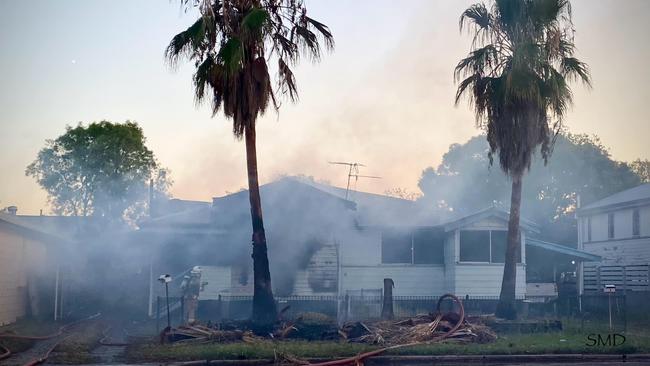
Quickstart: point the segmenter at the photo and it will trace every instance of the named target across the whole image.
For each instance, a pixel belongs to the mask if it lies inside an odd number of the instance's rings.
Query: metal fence
[[[331,296],[293,296],[276,298],[278,310],[286,309],[283,313],[284,317],[288,319],[294,318],[305,312],[316,312],[325,314],[341,322],[357,320],[375,319],[380,317],[383,300],[383,296],[365,295],[361,296],[357,295]],[[198,315],[200,319],[216,321],[223,319],[245,319],[249,317],[252,311],[252,296],[221,296],[216,300],[205,300],[199,302]],[[393,296],[394,316],[399,317],[406,317],[435,311],[439,296]],[[499,297],[471,297],[467,296],[461,298],[467,314],[478,314],[493,313]],[[450,310],[454,303],[448,299],[441,304],[442,310]]]

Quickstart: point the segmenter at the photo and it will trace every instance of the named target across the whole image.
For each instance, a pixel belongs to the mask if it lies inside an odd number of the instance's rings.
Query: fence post
[[[623,290],[626,291],[627,291],[627,280],[626,271],[626,267],[624,264],[622,267],[623,285]]]
[[[217,310],[217,320],[221,321],[222,319],[222,295],[220,294],[218,295]]]
[[[350,303],[349,294],[346,293],[345,295],[344,302],[344,310],[345,308],[344,315],[344,322],[346,322],[349,320],[350,314],[349,315],[350,309]]]
[[[156,333],[159,334],[160,332],[159,326],[160,312],[160,296],[157,296],[156,307]]]
[[[627,332],[627,292],[626,290],[623,294],[623,331],[624,333]]]
[[[602,293],[601,276],[601,266],[597,266],[596,277],[597,277],[596,280],[597,286],[596,291],[601,291]]]
[[[184,310],[185,302],[184,300],[185,296],[181,296],[179,299],[180,303],[180,324],[183,324],[184,322],[185,312]]]

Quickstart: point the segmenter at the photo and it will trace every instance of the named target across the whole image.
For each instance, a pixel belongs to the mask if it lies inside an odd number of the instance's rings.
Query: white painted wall
[[[199,295],[199,300],[217,300],[219,295],[231,295],[231,266],[201,266],[201,283],[208,282],[203,287],[203,288]]]
[[[501,264],[461,264],[456,264],[455,271],[455,294],[459,296],[483,296],[498,297],[500,293],[504,266]],[[524,297],[526,292],[526,285],[525,266],[521,264],[517,264],[515,297],[519,298]]]
[[[650,237],[643,238],[589,243],[584,243],[584,250],[588,252],[601,256],[603,259],[602,264],[616,264],[621,265],[645,263],[650,263]]]
[[[446,292],[445,275],[445,268],[441,265],[394,265],[365,266],[350,266],[341,268],[341,294],[344,295],[348,290],[375,289],[383,289],[383,278],[392,278],[395,285],[392,293],[396,296],[439,296]]]
[[[341,266],[365,266],[381,264],[381,231],[378,229],[366,229],[364,230],[353,230],[342,232],[336,234],[336,239],[339,243]]]

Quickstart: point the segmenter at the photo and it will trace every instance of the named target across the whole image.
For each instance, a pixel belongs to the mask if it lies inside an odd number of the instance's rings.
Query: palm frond
[[[563,57],[561,64],[561,70],[562,76],[571,80],[579,80],[583,82],[587,86],[591,87],[591,79],[589,70],[587,64],[581,61],[574,57]]]
[[[200,17],[199,19],[184,31],[174,36],[165,51],[165,57],[172,67],[177,64],[181,57],[188,57],[199,48],[200,44],[205,36],[206,28],[206,24],[203,17]]]

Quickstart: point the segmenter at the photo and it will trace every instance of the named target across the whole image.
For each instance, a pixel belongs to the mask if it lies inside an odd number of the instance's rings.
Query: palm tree
[[[276,320],[277,312],[272,290],[258,179],[256,148],[256,120],[272,102],[277,112],[279,105],[276,95],[286,95],[292,102],[298,98],[296,82],[292,68],[304,54],[314,61],[320,60],[322,41],[327,49],[333,49],[333,37],[327,26],[309,17],[302,0],[182,0],[185,6],[198,8],[200,16],[190,27],[173,37],[165,52],[166,58],[173,68],[182,58],[192,61],[196,67],[193,79],[196,103],[200,105],[206,98],[210,101],[213,117],[221,110],[225,116],[233,120],[233,132],[236,138],[245,140],[250,204],[251,209],[254,281],[254,294],[252,320],[259,325],[268,325]],[[267,62],[277,61],[277,84],[274,89]]]
[[[456,105],[463,96],[467,96],[475,111],[477,126],[486,130],[490,148],[489,157],[492,164],[494,154],[498,155],[499,165],[512,179],[511,203],[505,263],[500,298],[497,308],[497,316],[512,319],[516,317],[515,298],[516,265],[520,244],[520,233],[519,228],[522,180],[524,173],[530,166],[532,156],[539,147],[545,163],[550,156],[555,138],[562,125],[565,114],[572,101],[572,92],[568,84],[571,80],[580,80],[590,87],[590,78],[587,65],[574,57],[575,48],[573,35],[574,31],[571,19],[571,6],[569,0],[495,0],[488,6],[482,3],[472,5],[462,13],[459,23],[461,32],[466,25],[471,26],[473,39],[469,55],[458,63],[455,69],[455,79],[460,81],[456,95]]]

